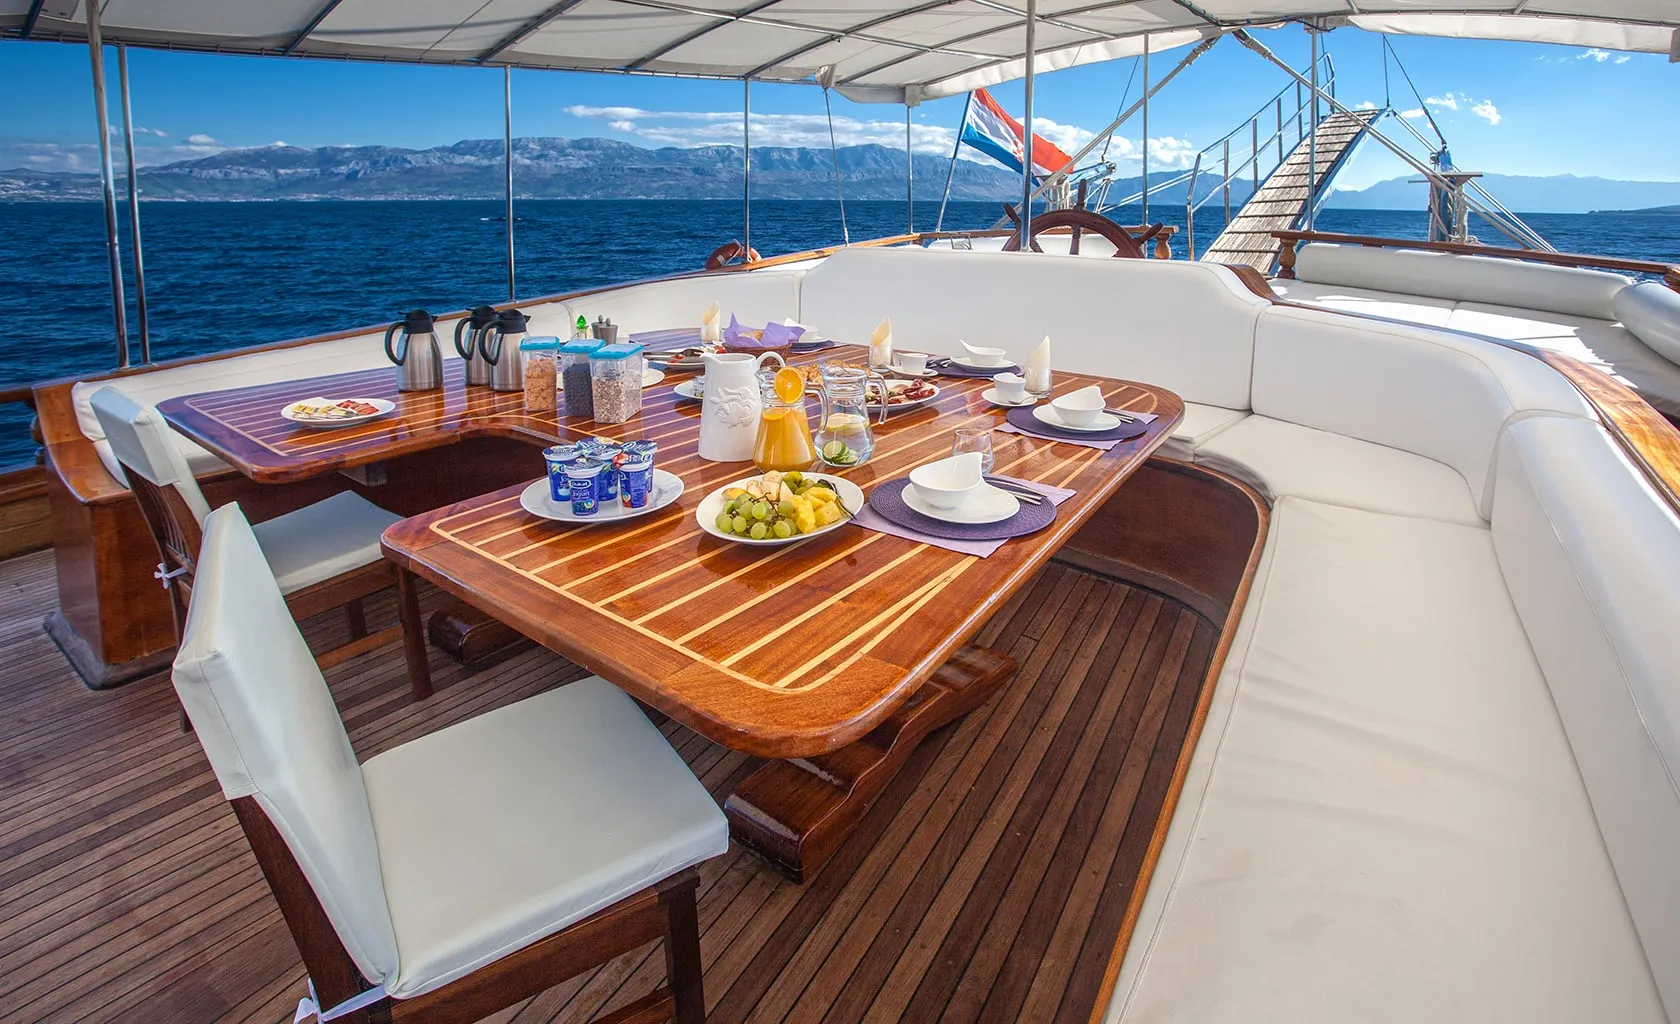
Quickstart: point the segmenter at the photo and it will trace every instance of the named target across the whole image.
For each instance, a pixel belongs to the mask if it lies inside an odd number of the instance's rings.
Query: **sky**
[[[1518,43],[1395,37],[1391,43],[1416,87],[1415,95],[1391,60],[1385,66],[1380,36],[1345,27],[1322,38],[1338,70],[1336,94],[1348,106],[1389,105],[1430,136],[1422,111],[1431,111],[1461,168],[1502,174],[1595,176],[1640,180],[1680,180],[1680,132],[1657,129],[1680,108],[1680,68],[1662,56]],[[503,98],[501,70],[259,58],[133,49],[129,56],[132,105],[141,165],[205,156],[233,147],[382,144],[418,148],[502,135]],[[607,137],[647,146],[740,143],[742,86],[737,82],[539,71],[513,72],[514,133],[521,136]],[[0,40],[0,94],[15,98],[0,114],[0,168],[91,170],[97,167],[97,136],[85,46]],[[1196,152],[1242,124],[1288,82],[1282,71],[1227,38],[1161,91],[1151,103],[1151,171],[1187,166]],[[1040,133],[1070,150],[1107,124],[1142,88],[1137,59],[1126,59],[1039,76],[1035,103]],[[753,85],[753,145],[828,145],[822,92],[812,85]],[[838,142],[904,146],[904,107],[854,103],[832,96]],[[919,151],[949,155],[965,101],[953,96],[912,110],[912,142]],[[1338,188],[1358,188],[1409,172],[1401,160],[1368,141],[1336,180]],[[1306,33],[1292,27],[1255,33],[1265,45],[1300,69],[1309,63]],[[1136,117],[1119,132],[1107,153],[1128,177],[1140,169],[1142,127]],[[1023,99],[1019,81],[995,87],[994,96],[1019,117]],[[1150,70],[1159,78],[1187,51],[1183,48],[1154,55]],[[111,55],[112,123],[120,123]],[[1389,136],[1411,138],[1390,122]]]

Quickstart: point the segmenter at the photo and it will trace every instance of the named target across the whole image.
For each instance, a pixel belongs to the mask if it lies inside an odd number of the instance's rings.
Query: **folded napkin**
[[[1024,374],[1027,391],[1042,394],[1051,390],[1050,339],[1047,334],[1024,363]]]
[[[721,338],[720,307],[717,302],[712,302],[704,311],[701,318],[700,335],[702,344],[717,344]]]
[[[874,329],[871,336],[869,361],[871,365],[884,367],[891,365],[893,351],[892,328],[890,317],[883,319]]]
[[[869,506],[866,502],[862,510],[856,513],[852,520],[855,524],[871,530],[960,553],[985,558],[996,552],[1009,539],[969,541],[932,536],[892,523]],[[1010,481],[1045,496],[1058,506],[1077,492],[1072,490],[998,474],[997,479]]]
[[[994,428],[1003,432],[1021,434],[1027,436],[1106,451],[1126,440],[1135,440],[1135,436],[1129,439],[1121,438],[1106,440],[1092,440],[1070,436],[1066,433],[1050,433],[1021,428],[1010,422],[1006,422]],[[1156,418],[1155,414],[1141,413],[1127,413],[1140,424],[1151,424]]]

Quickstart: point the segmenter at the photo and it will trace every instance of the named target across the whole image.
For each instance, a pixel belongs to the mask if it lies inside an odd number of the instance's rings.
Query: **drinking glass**
[[[978,452],[982,454],[981,473],[991,473],[995,463],[991,427],[965,427],[956,429],[952,454],[957,455],[969,452]]]

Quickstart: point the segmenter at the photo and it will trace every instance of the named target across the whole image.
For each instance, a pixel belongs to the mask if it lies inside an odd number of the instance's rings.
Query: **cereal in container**
[[[523,366],[524,409],[531,412],[554,411],[557,407],[557,376],[556,359],[561,345],[559,339],[554,337],[527,337],[519,342],[519,351]]]
[[[622,423],[640,414],[644,345],[630,343],[607,344],[589,356],[593,396],[593,418],[597,423],[608,424]]]
[[[586,337],[572,340],[559,348],[559,369],[565,416],[592,416],[594,412],[592,379],[589,362],[591,354],[603,347],[604,342]]]

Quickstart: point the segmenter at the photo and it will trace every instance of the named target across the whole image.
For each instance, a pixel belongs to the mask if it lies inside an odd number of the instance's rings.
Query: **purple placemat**
[[[1044,422],[1034,415],[1035,405],[1010,409],[1006,416],[1006,421],[1020,432],[1049,439],[1094,443],[1108,443],[1133,439],[1144,435],[1155,418],[1150,414],[1133,414],[1138,416],[1138,422],[1120,424],[1107,431],[1081,431],[1064,429]]]
[[[1003,540],[1036,532],[1055,521],[1056,505],[1052,500],[1039,504],[1021,502],[1019,513],[998,522],[979,524],[952,523],[930,517],[911,509],[903,500],[903,492],[910,482],[906,478],[884,482],[873,489],[869,498],[869,507],[891,523],[927,536],[968,541],[986,541]]]
[[[956,378],[979,379],[990,379],[997,374],[1008,372],[1018,374],[1022,373],[1020,365],[1014,364],[976,369],[967,367],[954,363],[947,357],[929,360],[928,367],[935,370],[941,375]]]

